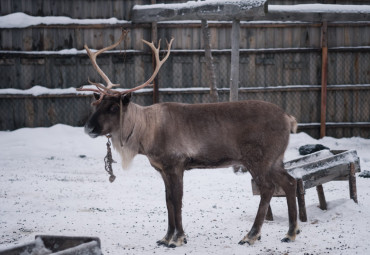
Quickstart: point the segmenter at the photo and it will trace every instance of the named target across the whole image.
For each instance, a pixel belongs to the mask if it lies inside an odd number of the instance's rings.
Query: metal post
[[[234,19],[232,24],[231,41],[232,48],[231,59],[231,68],[230,87],[230,101],[238,101],[239,76],[239,52],[240,30],[240,21]]]
[[[327,95],[327,84],[328,62],[328,56],[327,35],[327,23],[325,20],[322,25],[321,32],[321,40],[322,56],[322,60],[321,81],[321,117],[320,134],[320,138],[324,137],[326,134],[326,117]]]

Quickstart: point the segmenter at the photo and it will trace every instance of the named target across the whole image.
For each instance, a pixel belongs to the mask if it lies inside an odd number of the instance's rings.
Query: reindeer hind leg
[[[287,204],[288,208],[289,224],[289,229],[286,235],[287,236],[280,241],[284,242],[290,242],[295,240],[296,236],[300,232],[298,227],[297,220],[297,212],[296,195],[296,191],[297,183],[295,179],[287,173],[283,166],[282,160],[277,165],[277,166],[272,169],[271,175],[275,183],[281,187],[284,191],[286,195]]]
[[[261,240],[261,229],[268,210],[269,205],[275,188],[274,184],[268,175],[255,174],[255,170],[251,170],[252,177],[253,177],[259,187],[261,193],[260,197],[261,197],[259,206],[255,220],[253,225],[251,229],[248,234],[238,243],[242,245],[246,243],[251,245],[257,240]],[[263,169],[262,171],[261,173],[263,173]]]

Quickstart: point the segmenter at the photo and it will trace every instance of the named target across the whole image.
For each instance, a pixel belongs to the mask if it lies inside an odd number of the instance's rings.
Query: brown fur
[[[296,130],[296,120],[274,104],[261,101],[249,101],[206,104],[195,104],[165,103],[142,107],[130,102],[130,94],[119,99],[106,97],[98,107],[95,112],[85,126],[85,131],[92,137],[111,133],[115,149],[122,153],[123,165],[127,166],[129,161],[137,154],[142,154],[147,156],[151,164],[161,175],[165,184],[168,215],[168,231],[164,238],[157,243],[172,247],[181,246],[186,240],[182,225],[182,214],[183,178],[184,170],[195,168],[214,168],[241,165],[248,169],[261,190],[261,200],[255,221],[249,233],[241,240],[240,244],[247,243],[251,244],[260,237],[260,231],[276,184],[280,186],[286,191],[289,215],[289,228],[287,236],[283,241],[294,241],[297,232],[296,185],[295,179],[288,175],[283,167],[283,158],[289,139],[290,132]],[[118,124],[120,120],[119,100],[122,100],[122,124]]]

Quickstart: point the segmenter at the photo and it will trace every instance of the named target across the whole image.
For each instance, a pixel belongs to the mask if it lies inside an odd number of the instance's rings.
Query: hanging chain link
[[[112,156],[111,147],[110,149],[111,143],[110,141],[111,135],[107,135],[108,141],[106,145],[107,145],[107,153],[104,159],[105,165],[105,169],[108,173],[110,175],[109,180],[111,183],[115,180],[116,176],[113,174],[112,163],[117,163],[113,160]]]

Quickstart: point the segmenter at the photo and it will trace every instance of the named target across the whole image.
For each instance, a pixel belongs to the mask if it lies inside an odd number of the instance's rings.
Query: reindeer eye
[[[110,108],[110,112],[115,113],[119,110],[119,106],[117,105],[112,105]]]

